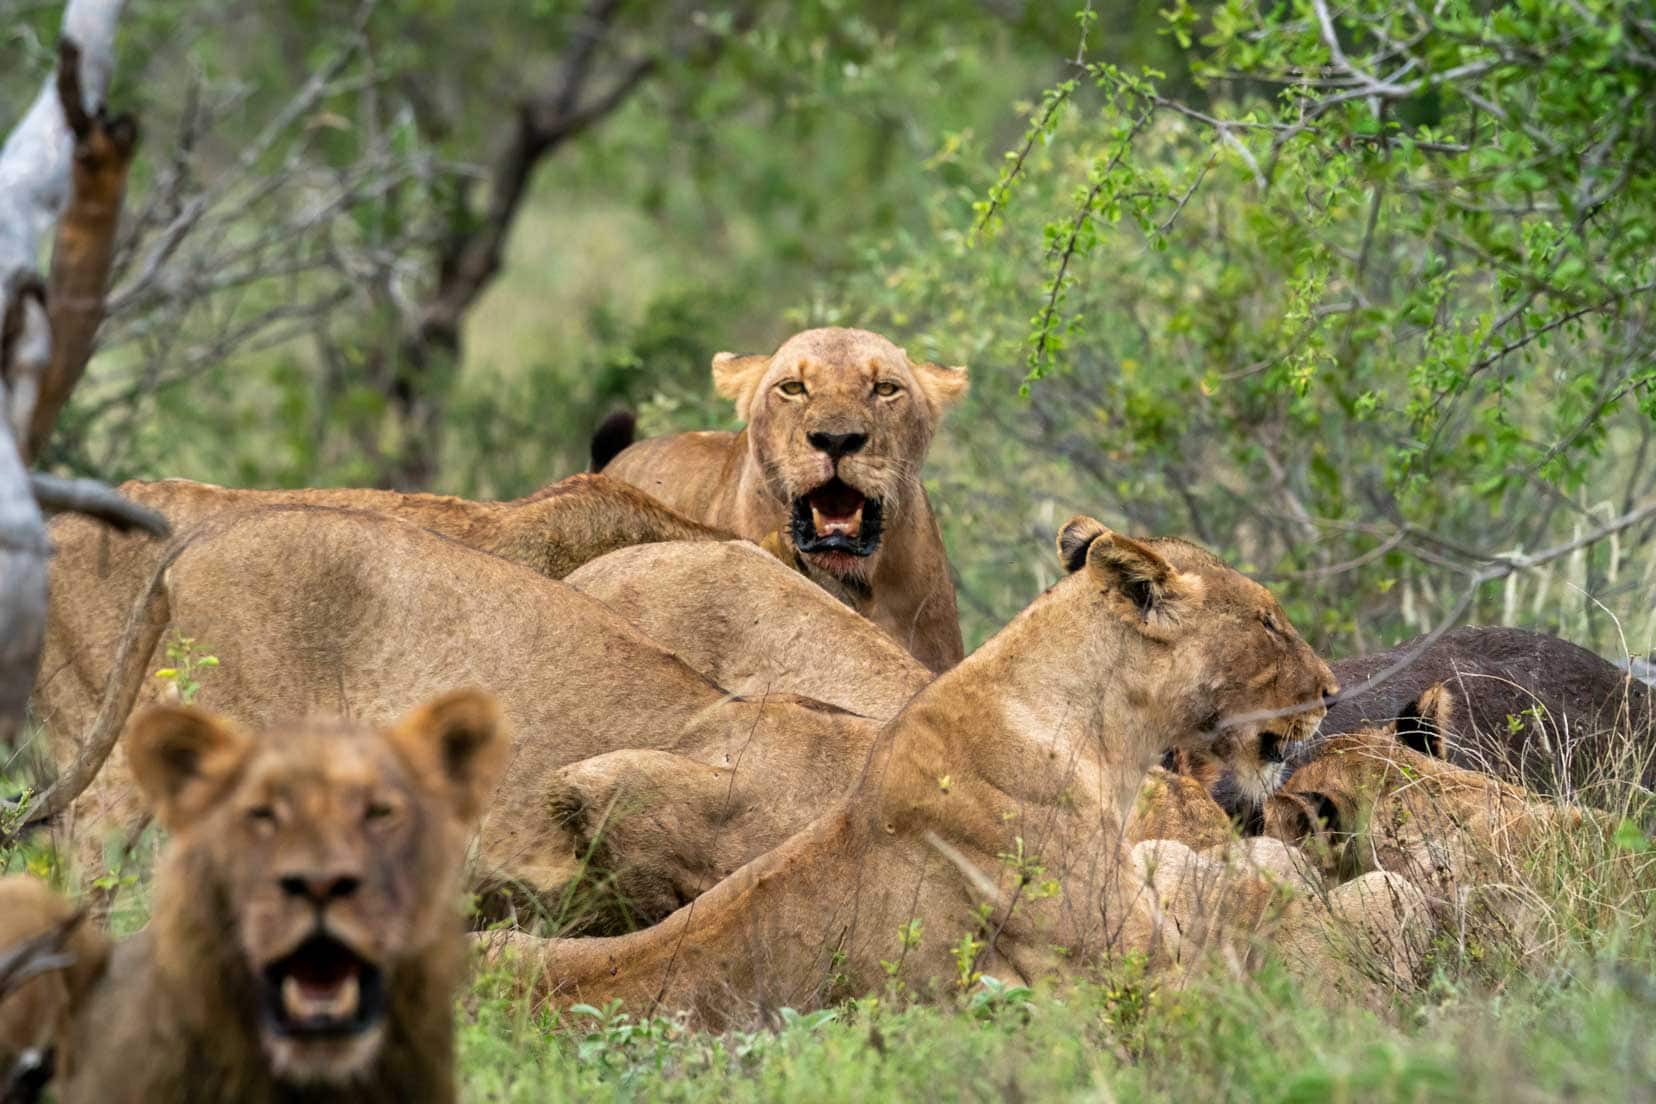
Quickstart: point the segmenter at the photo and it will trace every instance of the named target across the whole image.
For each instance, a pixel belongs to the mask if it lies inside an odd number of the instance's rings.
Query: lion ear
[[[1331,797],[1319,791],[1279,791],[1266,799],[1264,813],[1265,834],[1297,846],[1303,846],[1310,840],[1341,831],[1341,816],[1338,805]]]
[[[190,706],[163,705],[150,708],[135,718],[126,737],[128,761],[135,779],[165,830],[176,832],[198,819],[223,797],[244,765],[255,744],[251,736],[227,719]]]
[[[1066,572],[1073,573],[1085,565],[1088,548],[1097,537],[1107,534],[1109,530],[1100,522],[1090,517],[1078,515],[1070,519],[1059,532],[1057,539],[1057,548],[1060,561]]]
[[[1424,755],[1440,759],[1447,758],[1446,739],[1453,726],[1453,716],[1456,706],[1455,696],[1445,683],[1438,683],[1429,687],[1413,702],[1404,707],[1395,720],[1394,729],[1398,740],[1406,746]]]
[[[1084,568],[1118,604],[1134,613],[1139,624],[1164,630],[1178,623],[1184,614],[1202,601],[1203,587],[1200,577],[1180,571],[1146,544],[1113,532],[1094,519],[1078,515],[1065,525],[1058,536],[1059,558],[1072,573]]]
[[[762,378],[769,366],[770,358],[764,355],[739,355],[728,352],[718,352],[712,359],[712,375],[717,393],[733,402],[742,418],[746,419],[749,404]]]
[[[919,386],[934,414],[940,414],[945,408],[965,395],[968,389],[967,367],[963,366],[945,366],[927,362],[910,362],[910,366]]]
[[[460,690],[445,695],[415,709],[394,726],[388,737],[415,772],[422,786],[449,801],[458,819],[468,823],[478,820],[510,757],[511,741],[493,697],[479,690]]]

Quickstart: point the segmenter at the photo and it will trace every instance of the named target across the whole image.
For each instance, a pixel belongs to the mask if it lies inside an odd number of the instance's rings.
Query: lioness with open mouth
[[[860,329],[825,328],[799,333],[770,355],[717,354],[712,369],[717,392],[733,401],[748,426],[740,432],[696,432],[646,440],[618,451],[613,428],[601,430],[593,461],[606,475],[634,484],[682,514],[756,542],[779,532],[784,551],[813,579],[876,622],[933,671],[944,671],[964,657],[955,596],[941,537],[918,475],[944,408],[966,391],[966,369],[914,361],[888,339]]]

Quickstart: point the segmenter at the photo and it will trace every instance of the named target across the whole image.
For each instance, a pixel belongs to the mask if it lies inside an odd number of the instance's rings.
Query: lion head
[[[784,509],[788,521],[783,531],[793,548],[810,564],[835,577],[855,581],[870,577],[883,534],[921,495],[919,471],[944,408],[967,390],[966,369],[912,361],[902,349],[877,334],[857,329],[825,328],[801,332],[770,355],[717,354],[712,369],[717,391],[733,401],[748,426],[750,452],[762,475],[765,490]]]
[[[338,1083],[365,1076],[389,1035],[408,1036],[410,1022],[424,1022],[432,1010],[415,1007],[450,1000],[444,987],[464,955],[456,904],[466,845],[487,797],[505,764],[509,745],[491,698],[468,690],[437,699],[386,730],[346,720],[316,719],[255,737],[223,718],[186,706],[156,707],[136,719],[127,739],[133,774],[172,838],[161,868],[153,935],[158,968],[168,991],[217,1032],[254,1036],[275,1078],[288,1083]]]
[[[1098,583],[1097,600],[1162,648],[1150,654],[1168,676],[1156,680],[1162,694],[1177,686],[1177,700],[1156,701],[1157,710],[1176,719],[1169,727],[1188,733],[1173,749],[1214,758],[1228,768],[1231,776],[1265,794],[1275,790],[1285,778],[1287,757],[1311,741],[1326,710],[1324,700],[1338,689],[1331,671],[1300,637],[1271,593],[1201,548],[1175,538],[1137,540],[1112,532],[1095,519],[1078,516],[1065,525],[1058,538],[1059,559],[1070,573],[1088,572]]]

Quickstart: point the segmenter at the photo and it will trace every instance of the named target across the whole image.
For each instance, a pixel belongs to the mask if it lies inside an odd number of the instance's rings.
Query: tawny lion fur
[[[920,469],[945,407],[966,391],[966,370],[914,361],[884,337],[863,330],[830,328],[800,332],[771,355],[737,356],[721,352],[712,363],[718,393],[733,401],[746,427],[739,432],[696,432],[651,439],[627,447],[605,467],[604,473],[632,483],[684,514],[756,542],[776,533],[806,572],[886,630],[930,670],[944,671],[964,656],[954,590],[940,533],[920,481]],[[795,502],[837,478],[881,505],[884,526],[877,548],[869,555],[799,553],[790,525]],[[841,446],[817,447],[816,441],[863,439],[851,452],[834,455]]]
[[[1484,882],[1509,880],[1514,868],[1542,838],[1583,823],[1582,811],[1525,790],[1480,771],[1458,767],[1442,757],[1444,747],[1436,724],[1453,716],[1457,705],[1446,686],[1429,687],[1410,714],[1410,728],[1400,741],[1397,724],[1331,736],[1319,746],[1311,761],[1295,770],[1281,791],[1266,802],[1265,827],[1269,834],[1323,856],[1330,876],[1343,879],[1378,869],[1401,874],[1440,899],[1453,899],[1459,892]],[[1422,739],[1421,720],[1434,717],[1428,739]]]
[[[590,560],[621,547],[650,541],[728,539],[729,535],[680,516],[629,485],[597,475],[578,475],[547,486],[528,498],[507,502],[478,502],[446,496],[363,489],[241,490],[184,480],[130,481],[118,488],[125,497],[161,512],[181,536],[205,519],[225,513],[281,506],[317,506],[350,508],[396,516],[472,547],[522,564],[547,577],[560,578]],[[168,546],[142,534],[120,535],[94,520],[66,513],[52,520],[48,530],[55,552],[50,575],[47,636],[33,703],[61,760],[64,745],[79,740],[91,721],[131,603],[148,581]],[[237,564],[227,563],[218,588],[233,603],[266,574],[246,575]],[[282,515],[285,523],[303,529],[310,515],[291,511]],[[336,609],[341,621],[350,621],[354,612],[347,605]]]
[[[1080,968],[1128,951],[1148,951],[1157,964],[1192,962],[1203,941],[1186,937],[1180,895],[1229,865],[1158,845],[1129,850],[1124,829],[1146,773],[1172,745],[1191,744],[1234,758],[1269,735],[1290,748],[1314,731],[1333,677],[1294,632],[1268,592],[1183,541],[1132,541],[1078,517],[1060,535],[1060,556],[1071,572],[965,662],[928,685],[884,728],[855,787],[811,824],[651,929],[618,938],[541,941],[522,936],[494,936],[495,953],[518,964],[538,992],[558,1002],[622,1000],[641,1012],[663,1003],[711,1024],[726,1023],[752,1005],[806,1007],[882,984],[891,972],[922,994],[959,972],[951,948],[967,935],[979,941],[973,968],[1023,980]],[[1320,906],[1248,873],[1201,896],[1202,905],[1226,921],[1216,938],[1243,948],[1273,924],[1291,924],[1283,945],[1309,949],[1330,917]],[[1382,873],[1335,891],[1336,907],[1390,932],[1418,913],[1419,895],[1401,879]],[[919,943],[898,934],[918,920]]]
[[[731,693],[755,696],[776,692],[796,694],[879,720],[889,719],[934,676],[880,628],[832,598],[796,571],[780,570],[778,561],[746,541],[655,543],[617,550],[580,567],[565,579],[566,584],[604,603],[654,640]]]
[[[482,828],[481,860],[485,886],[512,890],[513,900],[555,901],[580,868],[553,819],[548,786],[559,767],[623,749],[668,751],[717,767],[738,767],[748,746],[764,746],[779,730],[811,747],[870,746],[875,722],[782,693],[750,699],[733,697],[595,600],[508,560],[474,550],[391,516],[312,506],[288,506],[224,515],[204,521],[164,576],[173,629],[219,657],[220,665],[202,673],[198,703],[256,727],[317,708],[379,722],[394,718],[402,703],[431,696],[458,682],[491,686],[519,737],[510,768]],[[127,768],[123,741],[70,812],[66,828],[83,864],[96,868],[108,833],[134,831],[144,811]],[[779,562],[754,554],[754,571],[790,575]],[[790,647],[794,630],[779,612],[777,651]],[[809,772],[816,767],[806,759],[781,769]],[[845,773],[819,784],[846,786]]]
[[[467,842],[509,753],[509,741],[487,696],[463,691],[433,701],[387,729],[325,718],[284,726],[255,738],[234,724],[188,707],[160,707],[141,716],[128,736],[134,772],[170,836],[155,880],[153,918],[144,930],[93,961],[96,978],[77,985],[50,1042],[73,1061],[60,1067],[55,1091],[59,1101],[451,1101],[455,1096],[452,1007],[467,961],[458,902]],[[323,982],[341,1003],[330,1006],[348,1030],[308,1035],[288,1029],[290,962],[319,944],[348,961]],[[0,909],[8,935],[48,928],[68,906],[33,882],[0,881]]]

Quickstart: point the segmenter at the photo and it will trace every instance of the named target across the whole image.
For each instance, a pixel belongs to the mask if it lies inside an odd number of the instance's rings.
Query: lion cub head
[[[1199,547],[1174,538],[1138,540],[1112,532],[1093,518],[1075,517],[1058,536],[1058,554],[1066,570],[1096,580],[1095,601],[1155,644],[1139,670],[1117,673],[1120,678],[1160,683],[1148,706],[1164,716],[1166,728],[1188,734],[1172,750],[1211,759],[1268,794],[1286,778],[1285,760],[1313,737],[1326,710],[1323,700],[1338,688],[1329,667],[1304,643],[1270,592]],[[1181,687],[1176,695],[1167,694],[1166,687]]]
[[[316,719],[255,736],[216,716],[188,707],[159,707],[139,716],[127,738],[133,773],[172,838],[160,868],[153,936],[160,982],[210,1037],[256,1037],[257,1047],[226,1047],[263,1054],[271,1077],[285,1083],[339,1083],[369,1076],[389,1035],[405,1038],[435,1014],[445,1024],[465,947],[456,907],[466,844],[510,751],[492,698],[468,690],[439,698],[387,729],[339,719]]]
[[[877,334],[856,329],[828,328],[800,332],[771,355],[718,354],[712,363],[716,390],[733,401],[748,426],[751,455],[762,474],[765,489],[787,512],[786,538],[807,562],[833,576],[854,581],[867,578],[880,551],[882,534],[921,498],[919,471],[944,408],[967,390],[966,370],[910,360],[904,351]]]

